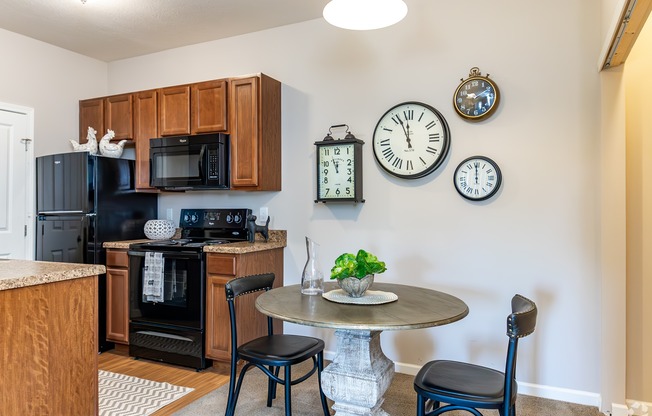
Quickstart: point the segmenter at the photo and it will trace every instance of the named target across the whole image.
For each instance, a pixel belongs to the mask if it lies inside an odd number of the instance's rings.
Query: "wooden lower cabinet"
[[[275,274],[274,288],[283,286],[283,248],[240,254],[223,254],[211,253],[207,254],[206,311],[206,357],[218,361],[228,362],[231,356],[230,321],[225,294],[225,286],[228,281],[236,277],[271,272]],[[255,307],[255,300],[259,294],[243,296],[236,301],[236,313],[238,320],[238,346],[257,337],[267,335],[266,316],[257,311]],[[283,333],[282,322],[274,320],[274,333]]]
[[[107,249],[106,268],[106,298],[107,303],[106,326],[106,336],[107,340],[117,343],[128,344],[129,340],[129,280],[128,255],[126,249]]]

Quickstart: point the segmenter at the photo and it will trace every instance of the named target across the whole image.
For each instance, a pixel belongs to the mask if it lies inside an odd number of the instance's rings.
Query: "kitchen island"
[[[38,414],[61,415],[96,415],[98,411],[97,353],[98,349],[97,330],[98,309],[97,302],[98,291],[97,275],[106,272],[103,265],[93,265],[2,259],[0,263],[0,361],[0,415],[27,415]]]

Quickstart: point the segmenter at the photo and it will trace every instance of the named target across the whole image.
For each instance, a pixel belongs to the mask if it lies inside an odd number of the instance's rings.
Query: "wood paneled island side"
[[[105,272],[105,266],[18,260],[0,260],[0,415],[22,414],[65,415],[96,415],[98,411],[97,331],[98,309],[97,303],[98,291],[97,275]]]

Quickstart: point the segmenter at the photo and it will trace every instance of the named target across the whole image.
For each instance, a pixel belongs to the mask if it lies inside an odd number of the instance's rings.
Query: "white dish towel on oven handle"
[[[164,302],[164,260],[161,252],[145,252],[145,263],[143,273],[143,301],[154,302]]]

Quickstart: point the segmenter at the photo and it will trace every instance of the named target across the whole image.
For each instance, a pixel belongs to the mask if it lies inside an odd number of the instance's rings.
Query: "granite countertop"
[[[207,253],[241,254],[246,253],[268,250],[286,247],[287,243],[287,230],[269,230],[269,238],[267,243],[257,232],[254,243],[246,242],[240,242],[205,246],[203,251]]]
[[[103,245],[104,248],[123,249],[128,249],[130,245],[131,244],[135,243],[148,242],[153,240],[145,239],[139,239],[137,240],[124,240],[120,241],[104,242]]]
[[[203,250],[208,253],[240,254],[267,250],[286,247],[287,243],[287,230],[269,230],[269,238],[266,243],[261,235],[257,232],[255,241],[253,243],[245,242],[240,242],[205,246]],[[128,249],[130,244],[152,240],[125,240],[123,241],[105,242],[102,247],[106,248],[123,249]]]
[[[97,275],[107,272],[104,265],[97,265],[47,262],[24,260],[6,260],[4,259],[0,261],[0,291],[61,281]]]

